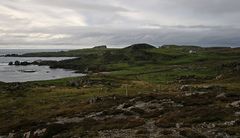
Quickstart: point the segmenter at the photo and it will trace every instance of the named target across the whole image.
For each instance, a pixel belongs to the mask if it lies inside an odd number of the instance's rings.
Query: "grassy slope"
[[[87,79],[91,82],[98,82],[82,87],[71,86],[69,82],[75,80],[79,80],[79,78],[68,78],[57,80],[45,81],[17,84],[8,84],[0,83],[0,134],[4,134],[13,130],[21,129],[26,130],[35,124],[40,124],[44,122],[48,122],[58,116],[71,116],[78,113],[86,113],[96,111],[106,110],[117,103],[112,103],[88,104],[84,103],[93,97],[104,97],[112,95],[119,95],[124,96],[126,92],[125,84],[128,84],[128,91],[129,95],[133,96],[145,93],[166,93],[175,95],[175,93],[180,94],[178,89],[182,84],[176,81],[178,77],[193,75],[203,81],[193,82],[187,82],[186,84],[199,86],[214,85],[222,86],[227,88],[228,92],[238,92],[240,89],[239,72],[233,71],[231,67],[222,67],[223,64],[227,64],[240,61],[240,49],[219,48],[219,49],[192,47],[181,47],[173,46],[169,48],[161,48],[137,50],[127,49],[92,49],[76,50],[67,52],[53,53],[45,53],[27,54],[24,56],[60,56],[79,57],[79,59],[50,63],[43,63],[56,67],[76,69],[82,71],[87,68],[93,72],[104,71],[112,71],[107,75],[100,75],[92,74]],[[221,74],[224,76],[222,80],[216,80],[215,77]],[[197,53],[193,54],[189,54],[189,49],[196,49]],[[77,132],[70,132],[75,134]]]

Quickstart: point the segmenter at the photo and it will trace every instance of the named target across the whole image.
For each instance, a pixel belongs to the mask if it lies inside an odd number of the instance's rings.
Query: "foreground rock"
[[[235,108],[239,108],[239,97],[230,97],[234,94],[213,93],[196,94],[189,96],[181,95],[153,94],[139,95],[135,97],[123,97],[114,95],[105,97],[99,97],[93,102],[88,102],[94,100],[90,99],[81,104],[85,106],[99,107],[90,111],[75,113],[67,116],[65,115],[50,119],[49,122],[41,123],[41,125],[36,124],[35,126],[27,128],[25,127],[16,129],[7,135],[10,137],[23,137],[27,138],[42,137],[53,137],[57,138],[66,137],[100,137],[104,138],[111,137],[148,137],[152,138],[159,137],[197,137],[201,138],[220,137],[236,137],[240,136],[239,127],[240,122],[235,112]],[[230,106],[223,107],[220,105],[228,105]],[[102,108],[107,104],[107,108]],[[101,111],[97,109],[102,107]]]

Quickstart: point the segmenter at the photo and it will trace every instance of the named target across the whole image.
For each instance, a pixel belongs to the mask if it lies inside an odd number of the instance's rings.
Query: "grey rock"
[[[240,106],[240,100],[238,101],[233,102],[230,104],[232,107],[239,108]]]
[[[45,128],[41,129],[37,129],[36,132],[35,130],[33,134],[35,137],[39,137],[44,135],[47,129]]]
[[[23,138],[30,138],[31,134],[31,131],[29,131],[23,134]]]
[[[216,98],[225,98],[226,96],[226,94],[224,93],[222,93],[218,95],[217,94]]]

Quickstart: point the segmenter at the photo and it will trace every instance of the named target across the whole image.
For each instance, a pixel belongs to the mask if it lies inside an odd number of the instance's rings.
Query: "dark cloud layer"
[[[89,1],[81,0],[5,0],[0,2],[0,44],[0,48],[7,48],[5,47],[17,48],[17,45],[26,45],[34,44],[43,46],[36,46],[36,48],[47,48],[46,44],[53,44],[60,45],[63,49],[65,43],[73,46],[70,48],[80,48],[95,45],[107,44],[113,46],[123,46],[131,44],[144,42],[156,45],[169,44],[184,44],[193,45],[216,46],[240,46],[240,1],[234,0],[147,0],[149,1],[141,0],[87,0]]]

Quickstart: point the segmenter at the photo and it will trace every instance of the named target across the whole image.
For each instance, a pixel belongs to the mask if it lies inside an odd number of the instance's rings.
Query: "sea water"
[[[0,81],[5,82],[25,82],[30,81],[47,80],[58,79],[68,77],[83,76],[83,74],[79,73],[74,73],[76,72],[72,70],[58,69],[52,69],[47,66],[27,65],[29,66],[13,66],[15,65],[9,66],[8,63],[10,62],[21,61],[21,62],[25,61],[32,62],[38,60],[47,60],[58,61],[75,58],[73,57],[0,57]],[[0,55],[13,54],[21,54],[35,52],[50,52],[63,51],[61,50],[48,50],[46,49],[42,50],[38,49],[36,50],[30,49],[32,50],[23,49],[17,50],[19,49],[0,49]]]

